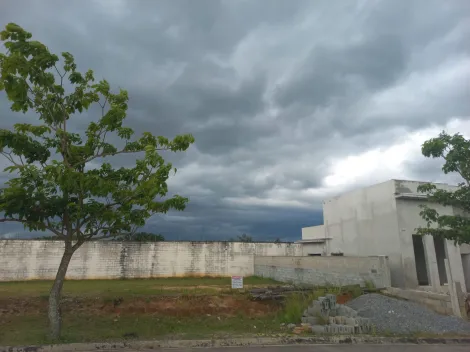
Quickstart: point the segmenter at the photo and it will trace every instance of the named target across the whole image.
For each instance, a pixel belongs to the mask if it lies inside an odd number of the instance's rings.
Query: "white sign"
[[[232,275],[231,280],[232,289],[243,289],[243,277],[241,276],[233,276]]]

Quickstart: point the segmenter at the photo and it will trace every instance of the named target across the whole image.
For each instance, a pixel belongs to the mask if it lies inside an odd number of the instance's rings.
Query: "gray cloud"
[[[332,161],[377,148],[387,148],[411,132],[436,124],[443,125],[453,117],[468,118],[470,114],[468,77],[470,54],[466,39],[470,33],[470,3],[466,0],[444,2],[437,0],[385,1],[278,0],[274,1],[186,0],[59,1],[5,0],[0,4],[0,25],[16,21],[55,52],[69,51],[74,54],[80,70],[92,68],[97,79],[106,78],[114,87],[129,89],[130,101],[127,123],[139,134],[145,131],[170,137],[189,132],[195,135],[196,143],[186,154],[164,154],[180,171],[170,182],[171,192],[189,196],[191,201],[186,212],[153,217],[147,227],[173,238],[217,239],[247,232],[258,238],[299,238],[301,227],[320,222],[321,197],[342,190],[326,186],[325,179],[331,172]],[[438,164],[413,159],[404,163],[407,174],[421,178],[438,178]],[[0,127],[4,128],[23,120],[34,121],[37,117],[30,113],[24,116],[10,112],[4,94],[0,93]],[[82,131],[89,121],[99,116],[99,110],[93,109],[71,121],[71,128]],[[135,156],[115,157],[115,165],[131,165]]]
[[[402,42],[396,35],[378,35],[372,34],[371,37],[345,47],[323,46],[314,47],[302,67],[288,84],[277,91],[277,101],[282,106],[288,106],[296,104],[310,107],[327,106],[340,98],[345,96],[359,84],[363,83],[368,90],[378,90],[392,84],[405,69],[405,55]]]

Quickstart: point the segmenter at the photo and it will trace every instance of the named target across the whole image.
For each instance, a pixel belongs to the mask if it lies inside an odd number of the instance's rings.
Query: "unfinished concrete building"
[[[304,246],[304,255],[340,255],[355,256],[384,255],[388,257],[391,274],[391,282],[393,287],[412,289],[422,289],[444,293],[448,291],[448,278],[449,272],[454,282],[460,283],[462,290],[470,291],[470,245],[455,246],[453,242],[432,237],[415,235],[415,228],[427,225],[419,214],[421,210],[419,205],[427,201],[425,195],[418,193],[417,188],[422,182],[391,180],[386,182],[346,193],[323,202],[324,225],[302,228],[302,242]],[[456,214],[458,209],[431,204],[441,214]],[[457,187],[445,184],[435,184],[440,188],[451,190]],[[449,268],[446,269],[445,259],[448,259]]]

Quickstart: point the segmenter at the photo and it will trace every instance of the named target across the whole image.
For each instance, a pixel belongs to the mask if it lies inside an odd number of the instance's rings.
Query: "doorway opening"
[[[425,256],[425,252],[424,247],[423,240],[422,236],[418,235],[412,235],[414,253],[416,270],[418,282],[419,286],[428,286],[429,282],[427,266]]]
[[[440,284],[441,286],[448,283],[447,275],[445,266],[445,262],[446,256],[444,239],[442,238],[434,237],[434,245],[436,254],[436,258],[438,269]]]

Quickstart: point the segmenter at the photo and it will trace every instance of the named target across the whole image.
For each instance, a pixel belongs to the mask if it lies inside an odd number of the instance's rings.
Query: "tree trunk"
[[[60,337],[62,321],[60,306],[61,295],[67,269],[74,252],[71,243],[66,243],[64,252],[49,296],[49,300],[48,315],[50,327],[50,334],[53,339],[59,339]]]

